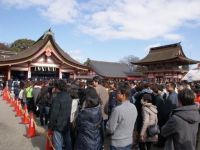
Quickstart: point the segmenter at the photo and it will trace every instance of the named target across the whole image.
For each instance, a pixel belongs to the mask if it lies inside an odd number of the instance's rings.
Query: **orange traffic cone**
[[[22,116],[22,120],[21,124],[29,124],[29,119],[30,121],[28,113],[27,105],[25,103],[24,115]]]
[[[6,92],[5,87],[2,92],[3,98],[3,100],[6,100]]]
[[[45,150],[54,150],[52,142],[52,132],[50,131],[49,130],[47,134],[46,143]]]
[[[5,97],[6,103],[8,101],[9,97],[8,91],[6,91],[6,96],[5,94],[6,99]]]
[[[10,94],[9,90],[7,90],[6,95],[6,100],[8,104],[10,99]]]
[[[11,98],[10,107],[13,107],[14,105],[14,98]]]
[[[18,104],[19,102],[17,112],[16,111],[16,116],[19,117],[23,115],[22,113],[22,109],[21,102],[19,100]]]
[[[16,108],[15,107],[16,101],[13,97],[13,100],[12,107]]]
[[[33,117],[33,113],[31,113],[30,116],[29,126],[27,130],[27,132],[25,136],[29,138],[31,138],[35,136],[36,136],[35,123]]]
[[[7,98],[7,90],[8,89],[4,88],[4,99],[6,102]]]
[[[16,100],[15,102],[15,106],[13,111],[17,112],[18,108],[18,101]]]
[[[19,101],[16,100],[16,104],[15,111],[17,112],[19,108]]]
[[[8,97],[7,102],[9,105],[11,102],[11,97],[8,93]]]

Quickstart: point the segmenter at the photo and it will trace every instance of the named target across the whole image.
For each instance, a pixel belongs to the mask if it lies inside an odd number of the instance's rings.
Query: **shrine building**
[[[143,72],[147,79],[152,82],[164,83],[165,82],[179,82],[183,77],[189,70],[189,65],[195,64],[199,62],[200,61],[193,60],[187,57],[186,56],[183,51],[182,47],[179,42],[174,44],[166,45],[163,46],[150,48],[150,50],[147,56],[140,60],[136,62],[132,62],[132,64],[143,66],[146,68]]]
[[[88,66],[90,69],[90,73],[92,73],[92,75],[98,75],[105,79],[118,80],[142,80],[143,78],[143,77],[141,73],[136,71],[132,67],[127,64],[115,62],[108,62],[102,61],[90,60],[89,58],[88,62]]]
[[[11,55],[6,55],[6,57],[4,57],[1,53],[0,60],[0,74],[1,80],[8,80],[13,79],[24,80],[29,78],[36,79],[62,78],[65,79],[70,78],[74,78],[79,74],[87,74],[88,68],[88,67],[80,63],[72,58],[63,50],[62,50],[56,42],[54,38],[53,34],[51,30],[49,30],[43,34],[32,46],[22,51],[15,54],[15,53]]]

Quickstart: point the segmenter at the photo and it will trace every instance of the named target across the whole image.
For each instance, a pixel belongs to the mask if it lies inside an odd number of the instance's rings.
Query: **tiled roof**
[[[147,56],[137,62],[133,62],[133,64],[147,64],[156,62],[167,61],[176,61],[188,64],[194,64],[198,62],[198,61],[193,60],[186,57],[184,53],[180,44],[181,43],[176,43],[174,44],[166,45],[158,47],[155,47],[151,48]]]
[[[99,61],[89,60],[89,64],[88,62],[89,67],[91,67],[93,71],[97,73],[99,75],[104,77],[117,78],[127,78],[129,76],[141,76],[141,74],[136,72],[132,71],[128,65],[126,64],[119,63],[113,62],[109,62]]]
[[[49,40],[50,40],[52,44],[59,54],[63,57],[66,62],[71,63],[80,67],[83,67],[85,69],[88,67],[84,65],[75,60],[68,55],[70,54],[68,54],[61,49],[54,39],[52,32],[50,30],[44,34],[30,47],[20,52],[15,55],[11,56],[8,58],[1,58],[0,56],[0,63],[3,64],[3,63],[8,64],[10,62],[17,62],[21,60],[24,60],[30,58],[39,52],[46,44]]]

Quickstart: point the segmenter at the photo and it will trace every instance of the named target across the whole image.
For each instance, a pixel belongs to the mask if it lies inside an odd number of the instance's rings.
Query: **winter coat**
[[[178,107],[178,96],[176,92],[175,91],[171,93],[169,93],[169,97],[168,95],[167,100],[171,102],[172,104],[172,109],[174,109]]]
[[[43,87],[40,89],[40,93],[39,91],[36,101],[36,105],[37,105],[40,104],[38,105],[49,106],[49,108],[51,104],[51,100],[48,92],[48,87]]]
[[[137,109],[138,114],[136,123],[137,125],[136,124],[137,130],[137,132],[140,133],[141,132],[141,128],[143,123],[142,108],[141,100],[143,96],[143,95],[147,93],[152,95],[152,90],[147,88],[148,89],[143,89],[143,90],[138,92],[135,96],[136,102],[135,100],[135,105]]]
[[[15,82],[14,87],[14,93],[16,98],[18,98],[20,90],[19,86],[17,82]]]
[[[77,119],[77,137],[76,141],[75,150],[101,150],[103,145],[103,120],[100,106],[96,106],[98,107],[86,108],[83,109],[83,110],[79,112]]]
[[[33,89],[33,95],[34,101],[36,104],[37,98],[41,90],[41,86],[35,85]]]
[[[137,111],[134,105],[128,100],[126,100],[119,105],[114,108],[108,121],[106,125],[107,133],[111,135],[111,145],[115,147],[124,147],[132,144],[133,142],[133,135],[134,127],[137,116]]]
[[[108,111],[109,115],[110,115],[114,107],[116,107],[117,103],[117,98],[116,100],[117,96],[117,93],[114,89],[113,91],[110,91],[109,96],[108,107]]]
[[[101,86],[103,85],[97,85],[99,86],[95,87],[96,91],[99,96],[101,100],[101,109],[104,121],[105,120],[109,119],[108,118],[107,111],[108,113],[108,103],[109,97],[108,92],[105,87]]]
[[[154,137],[149,137],[147,133],[148,126],[149,127],[153,125],[157,124],[158,121],[157,116],[157,110],[156,106],[155,106],[150,103],[144,102],[142,99],[141,104],[142,102],[142,108],[143,120],[143,124],[141,130],[140,135],[144,136],[144,141],[147,142],[156,142],[158,139],[158,135],[152,136]]]
[[[59,91],[53,99],[52,105],[50,111],[49,128],[50,129],[54,131],[64,132],[65,130],[69,128],[70,117],[71,113],[72,100],[68,93],[64,91],[61,91],[60,93]]]
[[[24,90],[25,89],[20,89],[19,96],[17,97],[21,100],[23,100]]]
[[[200,123],[199,125],[197,137],[196,150],[200,150]]]
[[[173,110],[172,115],[165,125],[162,127],[161,134],[162,136],[167,138],[165,145],[165,150],[195,150],[197,134],[199,124],[200,120],[200,115],[199,113],[196,105],[187,105],[189,106],[184,106]]]
[[[161,128],[166,122],[167,122],[169,118],[169,114],[171,113],[172,109],[172,105],[171,101],[165,99],[160,95],[156,95],[155,98],[157,108],[158,112],[158,123]]]
[[[85,94],[86,90],[83,88],[79,88],[78,91],[78,96],[80,100],[79,99],[79,104],[81,108],[82,108],[85,98]]]

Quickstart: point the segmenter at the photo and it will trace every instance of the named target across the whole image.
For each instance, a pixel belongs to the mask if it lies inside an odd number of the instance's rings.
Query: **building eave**
[[[148,62],[139,61],[137,62],[131,62],[132,64],[137,65],[146,66],[154,64],[164,63],[177,62],[181,65],[181,64],[184,65],[190,65],[199,63],[200,61],[194,60],[188,58],[180,57],[176,57],[176,58],[165,60],[156,61]]]
[[[38,54],[40,50],[44,48],[46,44],[50,41],[52,45],[57,52],[58,53],[57,57],[59,57],[59,58],[62,62],[63,63],[79,70],[88,71],[89,69],[88,67],[78,62],[72,58],[65,52],[61,49],[55,41],[52,35],[50,34],[44,37],[44,35],[39,38],[32,46],[27,49],[23,51],[18,53],[17,55],[9,57],[10,58],[4,59],[2,58],[0,61],[0,66],[13,65],[19,64],[27,62],[31,62],[35,55],[37,55],[37,52]]]

